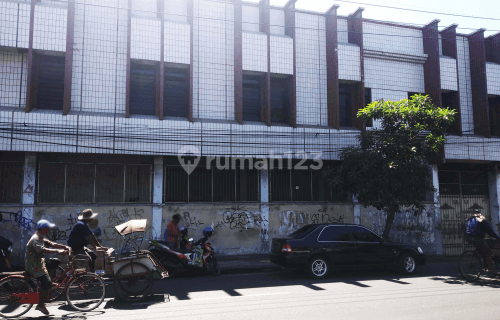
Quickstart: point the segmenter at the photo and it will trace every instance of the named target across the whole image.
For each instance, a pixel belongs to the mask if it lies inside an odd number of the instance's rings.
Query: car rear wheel
[[[307,269],[310,276],[313,278],[319,279],[320,278],[324,278],[328,275],[330,267],[328,260],[321,256],[317,256],[310,259]]]
[[[401,254],[398,260],[398,267],[401,272],[408,275],[414,273],[416,269],[416,262],[415,258],[412,254],[408,253],[405,253]]]

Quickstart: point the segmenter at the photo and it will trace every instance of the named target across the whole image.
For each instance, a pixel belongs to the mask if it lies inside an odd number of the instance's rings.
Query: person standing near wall
[[[171,221],[167,226],[164,233],[164,239],[167,243],[167,245],[171,248],[179,248],[180,234],[179,228],[178,224],[181,218],[180,214],[174,214]]]

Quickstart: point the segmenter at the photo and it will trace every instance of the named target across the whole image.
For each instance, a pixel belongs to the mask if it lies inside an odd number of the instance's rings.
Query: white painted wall
[[[285,36],[277,36],[271,35],[270,41],[271,45],[270,50],[270,56],[271,68],[270,72],[273,73],[293,75],[293,39],[289,37]]]
[[[441,84],[441,88],[447,90],[458,91],[457,72],[457,64],[456,60],[450,57],[442,56],[440,58],[440,66]]]
[[[64,52],[66,51],[67,17],[67,5],[58,3],[55,4],[51,3],[49,4],[42,4],[35,7],[34,27],[33,44],[34,49],[54,51]]]
[[[348,43],[348,26],[347,19],[339,18],[337,20],[337,31],[338,43]]]
[[[242,45],[242,60],[243,70],[252,71],[263,72],[267,72],[267,36],[262,33],[255,33],[243,32]]]
[[[325,18],[314,14],[296,13],[296,95],[297,117],[297,123],[305,125],[328,125],[327,97],[326,56],[326,41]]]
[[[259,8],[254,6],[247,6],[243,5],[242,8],[242,25],[243,31],[254,32],[259,32],[260,30],[259,22],[260,20],[260,15]]]
[[[461,36],[457,36],[457,48],[458,68],[459,84],[460,98],[461,110],[462,132],[465,134],[473,134],[474,125],[473,120],[472,97],[472,89],[470,71],[469,49],[468,38]]]
[[[422,31],[415,29],[378,24],[370,22],[363,22],[363,45],[365,49],[388,52],[412,54],[419,55],[424,53],[423,46]]]
[[[21,54],[17,52],[17,50],[9,48],[0,48],[0,107],[12,107],[24,109],[26,101],[27,69],[27,54]]]
[[[486,64],[487,86],[488,94],[495,95],[500,95],[500,64],[492,63],[487,62]]]
[[[285,14],[283,10],[275,9],[270,9],[270,33],[274,35],[285,35]]]
[[[172,21],[188,23],[188,0],[164,0],[165,11],[166,15],[166,19]]]
[[[338,46],[339,73],[339,79],[344,80],[361,81],[360,56],[360,50],[359,46],[353,44],[339,43]]]

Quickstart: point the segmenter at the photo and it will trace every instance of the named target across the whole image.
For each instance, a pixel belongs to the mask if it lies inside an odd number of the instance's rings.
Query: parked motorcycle
[[[149,240],[150,245],[148,249],[169,272],[171,278],[174,273],[180,272],[180,273],[192,270],[204,270],[215,276],[220,275],[220,267],[215,256],[214,250],[208,240],[213,234],[213,230],[210,226],[203,230],[203,235],[204,237],[194,242],[190,238],[191,249],[176,249],[168,247],[167,242],[156,240]]]
[[[9,240],[1,236],[0,237],[0,272],[5,272],[12,271],[11,254],[13,251],[13,243]]]

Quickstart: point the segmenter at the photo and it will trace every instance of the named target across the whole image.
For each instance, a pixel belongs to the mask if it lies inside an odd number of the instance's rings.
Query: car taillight
[[[284,252],[292,252],[292,249],[290,245],[289,244],[285,244],[285,246],[284,244],[281,251]]]

